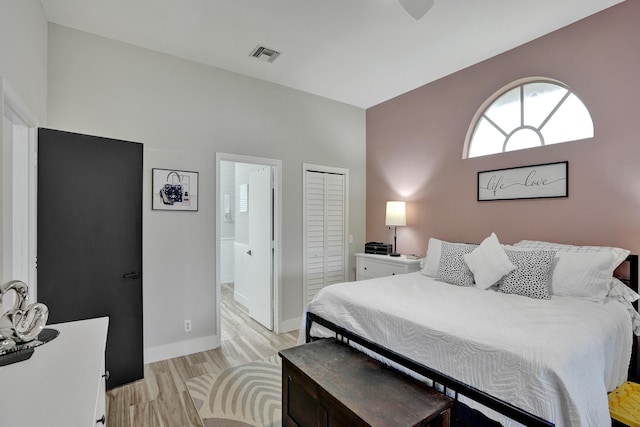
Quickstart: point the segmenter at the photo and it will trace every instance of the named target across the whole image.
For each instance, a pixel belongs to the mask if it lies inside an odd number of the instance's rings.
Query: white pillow
[[[613,255],[610,251],[601,252],[583,253],[563,252],[556,252],[555,265],[553,272],[551,284],[551,291],[552,295],[562,296],[581,297],[596,301],[604,301],[610,289],[610,284],[613,274]]]
[[[636,300],[640,299],[640,295],[616,278],[612,278],[610,285],[610,289],[608,297],[616,299],[620,302],[623,303],[631,318],[635,336],[640,336],[640,315],[632,304]]]
[[[441,245],[442,241],[434,238],[430,238],[428,242],[427,252],[424,259],[424,263],[422,269],[422,273],[427,276],[433,277],[437,277],[438,269],[440,261],[441,251]]]
[[[474,280],[477,287],[481,289],[487,289],[495,284],[504,276],[512,271],[516,268],[510,260],[494,232],[489,236],[474,250],[471,253],[463,255],[464,260],[474,276]]]
[[[430,238],[428,242],[428,246],[426,255],[422,264],[422,274],[430,277],[437,278],[440,262],[442,250],[442,245],[443,241],[435,238]],[[469,244],[459,243],[450,243],[454,245],[459,245],[466,246]]]
[[[626,301],[632,303],[639,299],[640,299],[640,295],[632,289],[617,278],[612,278],[610,284],[610,289],[608,295],[610,297],[615,298],[621,301]]]
[[[522,240],[515,244],[516,247],[525,249],[548,250],[559,252],[585,253],[604,252],[610,252],[612,255],[612,264],[611,271],[615,270],[627,257],[631,251],[622,248],[601,246],[579,246],[541,241],[527,240]]]
[[[523,240],[513,245],[520,250],[552,250],[557,251],[551,287],[554,295],[574,296],[585,297],[595,301],[602,301],[606,296],[610,288],[609,284],[613,275],[614,270],[626,259],[630,252],[623,248],[600,246],[581,246],[529,240]]]

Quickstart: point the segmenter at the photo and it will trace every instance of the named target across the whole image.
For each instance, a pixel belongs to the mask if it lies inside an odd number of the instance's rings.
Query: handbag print
[[[181,181],[181,177],[176,171],[171,171],[167,176],[166,182],[160,191],[160,196],[163,204],[168,205],[172,205],[175,203],[182,203],[183,199],[183,187]]]

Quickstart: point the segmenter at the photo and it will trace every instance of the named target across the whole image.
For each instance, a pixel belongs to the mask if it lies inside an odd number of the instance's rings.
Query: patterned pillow
[[[498,290],[504,293],[520,295],[536,299],[550,299],[550,285],[553,269],[553,262],[556,252],[552,251],[513,251],[507,250],[506,252],[510,260],[516,267],[513,271],[502,278],[498,283]]]
[[[437,280],[448,283],[460,286],[474,286],[474,281],[473,274],[464,260],[463,255],[471,252],[478,246],[470,244],[455,244],[442,241],[440,261],[438,268]]]

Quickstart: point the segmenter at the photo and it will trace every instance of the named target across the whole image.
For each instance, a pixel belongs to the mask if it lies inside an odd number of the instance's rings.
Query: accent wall
[[[627,1],[521,46],[368,109],[366,114],[367,140],[367,240],[393,242],[393,233],[384,224],[386,200],[407,200],[407,227],[398,227],[398,252],[424,254],[429,237],[462,242],[479,242],[494,231],[502,243],[512,243],[522,239],[534,239],[574,244],[619,246],[640,254],[640,49],[640,1]],[[594,121],[595,137],[591,139],[463,160],[463,144],[473,116],[484,101],[508,83],[530,76],[543,76],[558,80],[568,85],[586,105]],[[569,198],[477,202],[477,172],[482,171],[555,162],[569,161]]]

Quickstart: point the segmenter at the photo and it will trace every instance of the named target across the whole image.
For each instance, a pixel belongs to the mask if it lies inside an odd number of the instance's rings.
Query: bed
[[[607,394],[629,378],[637,379],[634,333],[640,333],[640,320],[632,304],[637,299],[638,257],[621,248],[574,246],[524,240],[513,246],[500,245],[494,234],[478,245],[453,243],[430,239],[426,258],[421,272],[333,285],[323,288],[306,308],[301,341],[336,336],[396,368],[430,383],[456,399],[454,416],[458,425],[482,425],[601,426],[610,425]],[[627,285],[612,277],[622,263]],[[499,263],[495,258],[504,254],[512,267],[505,267],[504,256]],[[497,284],[492,279],[499,276]]]

